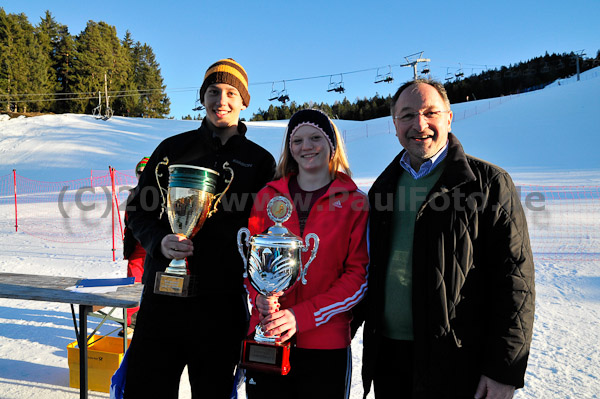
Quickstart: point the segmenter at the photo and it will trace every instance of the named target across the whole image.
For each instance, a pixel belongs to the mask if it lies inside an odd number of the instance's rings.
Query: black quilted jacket
[[[481,374],[503,383],[522,387],[531,342],[534,316],[534,266],[525,216],[517,191],[509,175],[498,167],[465,154],[459,140],[449,133],[449,147],[445,170],[418,212],[415,226],[413,254],[413,315],[415,342],[414,398],[472,398]],[[400,174],[404,172],[399,163],[400,153],[377,179],[369,192],[371,210],[369,287],[367,299],[355,309],[354,331],[365,319],[363,365],[363,382],[366,394],[370,389],[377,351],[386,349],[378,347],[383,309],[383,289],[389,251],[390,226],[392,207],[399,202],[394,197]]]

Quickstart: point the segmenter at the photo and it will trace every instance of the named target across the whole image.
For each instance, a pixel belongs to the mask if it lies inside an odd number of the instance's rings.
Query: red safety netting
[[[112,238],[113,250],[122,246],[123,229],[122,218],[130,188],[135,187],[137,181],[134,176],[112,170],[106,170],[104,175],[93,175],[89,178],[58,182],[45,182],[33,180],[16,174],[0,177],[0,214],[5,222],[2,227],[10,227],[16,231],[25,233],[48,241],[76,243],[91,242]]]

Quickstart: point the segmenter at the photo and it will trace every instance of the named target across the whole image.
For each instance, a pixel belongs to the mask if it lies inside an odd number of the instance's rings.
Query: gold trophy
[[[284,196],[278,196],[271,199],[267,205],[267,212],[270,219],[275,222],[266,232],[250,237],[250,231],[246,228],[239,229],[237,237],[238,249],[244,261],[244,278],[248,277],[253,287],[261,294],[265,296],[271,296],[279,292],[287,293],[295,287],[300,280],[303,285],[307,283],[306,276],[309,266],[315,258],[318,249],[319,239],[317,235],[313,233],[306,234],[305,242],[282,225],[292,215],[292,202]],[[289,341],[282,343],[277,336],[265,336],[262,326],[257,324],[253,339],[244,340],[241,364],[243,368],[284,375],[288,374],[290,370],[289,358],[291,345]],[[313,242],[313,246],[309,260],[303,265],[300,253],[308,251],[311,238]],[[243,245],[249,248],[248,257],[244,252]]]
[[[190,239],[201,229],[205,221],[217,211],[217,206],[233,181],[234,173],[226,161],[222,167],[232,175],[225,182],[229,184],[221,194],[215,194],[219,173],[211,169],[190,165],[175,164],[168,166],[169,174],[169,180],[168,189],[161,187],[159,179],[162,175],[157,172],[160,165],[168,165],[169,161],[166,156],[156,167],[155,174],[162,199],[160,219],[166,210],[171,228],[173,233]],[[198,285],[197,276],[190,275],[185,258],[172,260],[164,272],[157,272],[154,289],[154,293],[166,295],[185,297],[193,296],[197,294]]]

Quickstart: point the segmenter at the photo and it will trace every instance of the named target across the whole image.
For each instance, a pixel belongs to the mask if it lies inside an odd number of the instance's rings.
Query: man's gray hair
[[[436,89],[442,98],[449,111],[450,109],[450,102],[446,91],[442,83],[438,81],[431,79],[422,78],[420,79],[412,80],[405,83],[401,85],[392,98],[392,101],[390,107],[391,115],[394,116],[394,112],[395,106],[399,97],[405,89],[418,84],[426,84],[431,86]]]

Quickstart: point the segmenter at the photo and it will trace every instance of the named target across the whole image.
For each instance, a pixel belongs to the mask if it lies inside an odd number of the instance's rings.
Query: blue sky
[[[346,97],[351,101],[378,93],[384,96],[394,92],[399,85],[412,77],[412,69],[398,66],[406,62],[404,57],[423,51],[423,56],[432,60],[429,64],[433,77],[443,81],[448,72],[455,73],[461,65],[465,75],[524,61],[548,52],[560,53],[581,50],[593,57],[600,48],[600,30],[597,19],[600,14],[600,0],[548,1],[460,1],[454,2],[433,0],[420,2],[384,1],[243,1],[117,1],[107,0],[100,2],[30,0],[21,2],[0,3],[7,13],[25,13],[33,25],[37,24],[48,9],[57,21],[68,26],[71,34],[79,34],[89,20],[102,21],[115,26],[120,40],[128,29],[136,41],[149,44],[156,54],[171,102],[171,115],[176,118],[191,114],[206,68],[217,59],[232,57],[244,66],[250,78],[251,104],[240,116],[248,119],[260,108],[264,110],[276,102],[268,102],[271,91],[283,89],[283,79],[290,99],[300,103],[311,101],[333,103]],[[374,83],[377,74],[389,73],[391,68],[394,83]],[[341,81],[346,89],[346,93],[327,92],[330,83]]]

